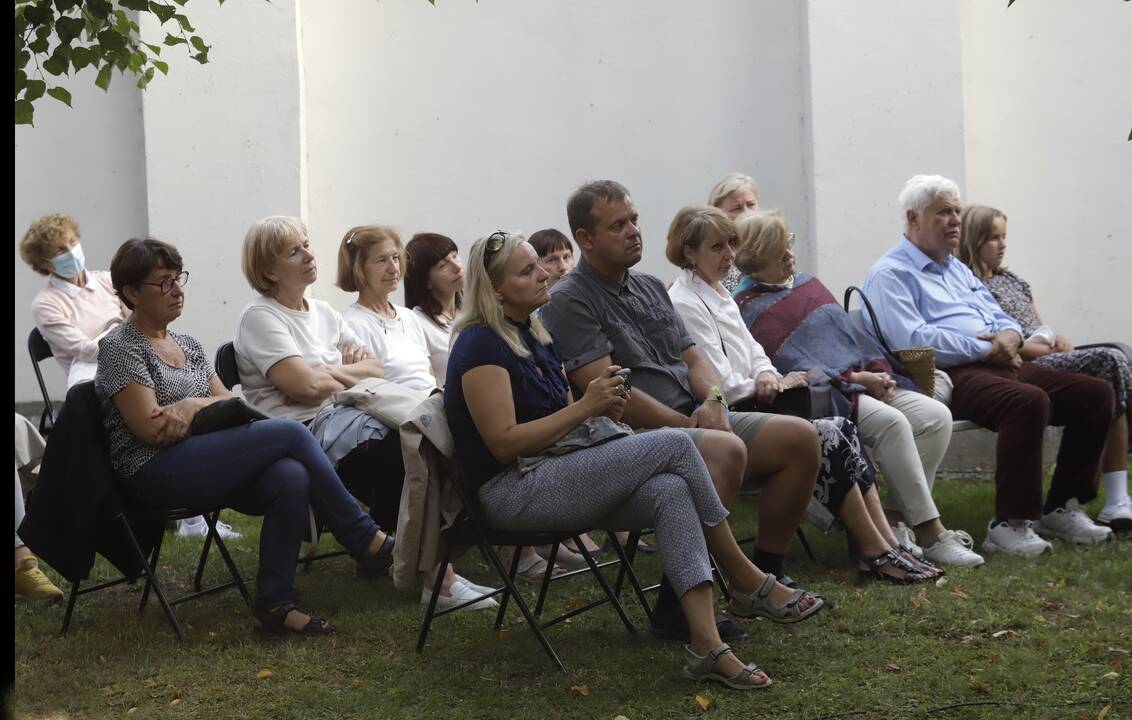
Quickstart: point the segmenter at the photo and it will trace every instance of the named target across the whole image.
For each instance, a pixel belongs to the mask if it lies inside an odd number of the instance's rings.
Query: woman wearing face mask
[[[1027,338],[1020,350],[1022,358],[1050,368],[1088,375],[1107,381],[1113,385],[1116,401],[1116,413],[1110,426],[1102,462],[1102,471],[1106,492],[1106,502],[1097,519],[1098,524],[1109,526],[1116,532],[1132,531],[1132,503],[1128,491],[1127,462],[1129,451],[1129,432],[1132,425],[1132,370],[1124,354],[1112,348],[1095,348],[1077,349],[1063,336],[1055,335],[1038,314],[1029,284],[1003,265],[1006,248],[1007,218],[1000,210],[985,206],[970,206],[963,209],[961,217],[961,239],[959,257],[987,287],[1005,312],[1019,322]]]
[[[47,277],[47,284],[36,296],[32,303],[32,312],[37,326],[68,378],[68,387],[84,380],[92,380],[97,369],[98,339],[127,318],[130,312],[115,294],[109,272],[86,270],[78,223],[68,214],[56,213],[43,216],[33,222],[20,243],[20,256],[34,271]]]
[[[97,369],[98,341],[127,319],[131,312],[115,293],[109,272],[86,270],[78,223],[69,214],[57,213],[43,216],[32,223],[20,244],[21,258],[35,271],[48,277],[47,284],[32,301],[32,313],[39,330],[66,374],[68,388],[80,382],[94,379]],[[177,521],[177,537],[202,537],[208,533],[203,516]],[[217,522],[217,530],[226,539],[240,538],[240,534],[224,522]]]

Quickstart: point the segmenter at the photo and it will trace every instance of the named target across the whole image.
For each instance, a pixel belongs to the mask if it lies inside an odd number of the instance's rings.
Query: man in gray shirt
[[[660,279],[629,269],[641,259],[643,246],[636,209],[626,188],[611,180],[585,184],[573,193],[566,208],[570,227],[582,256],[576,268],[554,286],[549,303],[541,309],[540,317],[559,346],[567,375],[574,388],[584,388],[611,364],[631,368],[633,390],[622,419],[635,428],[683,428],[694,438],[724,505],[730,507],[746,475],[761,487],[758,534],[753,560],[764,572],[782,577],[783,557],[813,492],[820,455],[816,431],[810,423],[797,418],[756,413],[728,413],[719,390],[720,380],[713,366],[693,344]],[[657,609],[668,600],[663,591]]]

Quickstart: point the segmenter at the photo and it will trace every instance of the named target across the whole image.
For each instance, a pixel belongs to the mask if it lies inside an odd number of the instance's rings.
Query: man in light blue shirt
[[[1041,535],[1083,544],[1110,539],[1111,530],[1095,524],[1080,507],[1096,496],[1099,463],[1113,409],[1113,395],[1110,384],[1081,375],[1050,370],[1023,360],[1018,352],[1023,342],[1021,327],[1001,309],[987,289],[962,262],[952,256],[960,241],[960,199],[957,184],[939,175],[911,177],[898,198],[905,215],[905,231],[896,244],[872,266],[863,285],[889,346],[896,349],[930,345],[935,351],[936,365],[947,372],[954,386],[951,406],[954,418],[973,421],[998,433],[996,467],[996,515],[989,523],[984,549],[1035,556],[1053,548]],[[1048,424],[1065,425],[1056,468],[1046,502],[1042,504],[1042,441]]]

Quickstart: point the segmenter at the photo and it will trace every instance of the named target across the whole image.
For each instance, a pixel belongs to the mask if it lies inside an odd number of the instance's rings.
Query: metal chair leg
[[[481,551],[493,566],[506,586],[508,592],[503,597],[513,596],[516,604],[519,608],[533,633],[545,652],[559,670],[565,672],[564,666],[547,639],[538,621],[532,614],[529,608],[516,588],[511,578],[506,572],[497,554],[485,543],[481,543]]]
[[[213,517],[210,524],[210,530],[206,535],[194,577],[193,588],[196,593],[201,591],[203,575],[209,554],[213,536],[212,529],[219,515],[218,511]],[[205,522],[208,522],[208,517]]]
[[[651,606],[649,604],[635,572],[632,567],[632,563],[625,549],[614,539],[611,545],[620,562],[617,584],[614,589],[616,596],[620,598],[623,579],[628,578],[636,596],[651,625],[653,619]],[[634,531],[628,538],[631,545],[635,548],[640,536],[639,532]]]
[[[440,589],[446,569],[449,563],[452,548],[449,545],[446,549],[441,563],[438,570],[433,587],[434,590],[426,610],[416,648],[418,653],[423,650],[432,621],[433,621],[440,593]]]
[[[124,526],[127,536],[135,551],[137,556],[142,562],[144,571],[147,577],[146,590],[143,591],[142,608],[145,603],[145,597],[151,585],[167,618],[172,625],[178,640],[184,640],[184,633],[163,590],[157,581],[153,568],[147,563],[145,557],[127,520],[123,514],[119,514],[119,518]],[[156,567],[156,558],[160,550],[161,540],[159,539],[154,551],[154,567]]]
[[[560,545],[560,543],[554,543],[551,548],[546,569],[541,580],[539,594],[537,598],[534,614],[537,617],[541,617],[542,612],[553,575],[553,571]]]
[[[811,547],[805,534],[801,527],[797,527],[796,534],[804,551],[811,563],[817,564],[817,562]]]
[[[253,607],[252,599],[248,590],[226,546],[220,537],[215,525],[219,515],[219,510],[209,519],[209,533],[205,543],[215,535],[216,545],[228,569],[233,581],[236,585],[249,608]],[[200,573],[202,568],[198,568],[198,574]],[[199,592],[199,583],[197,589]]]
[[[77,581],[72,583],[66,608],[60,635],[66,635],[68,631],[72,617],[77,598],[79,594],[79,588],[82,581]]]
[[[575,547],[585,560],[596,580],[603,590],[626,628],[631,635],[636,635],[637,631],[634,625],[625,612],[623,607],[614,593],[612,588],[608,583],[601,572],[588,549],[586,549],[579,536],[574,536]]]
[[[150,559],[147,568],[152,568],[154,572],[147,573],[148,578],[154,577],[157,566],[164,535],[162,534],[152,550]],[[139,614],[143,611],[147,603],[152,582],[148,579],[143,588],[138,610]],[[141,556],[140,546],[138,546],[139,556]],[[143,556],[143,563],[145,562]]]
[[[494,627],[497,631],[502,627],[505,617],[507,606],[510,600],[510,594],[505,592],[499,603],[499,608],[497,612]],[[513,583],[517,573],[517,568],[521,558],[521,547],[514,547],[509,573],[508,576]],[[491,561],[485,554],[485,559],[490,563]],[[492,552],[494,555],[495,551],[493,548]]]

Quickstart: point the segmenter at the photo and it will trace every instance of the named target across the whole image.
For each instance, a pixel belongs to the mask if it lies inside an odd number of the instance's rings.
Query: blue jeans
[[[355,559],[365,554],[379,528],[347,491],[318,443],[302,423],[285,419],[269,419],[230,429],[188,438],[155,454],[125,485],[131,500],[144,508],[167,509],[187,506],[208,508],[230,507],[248,515],[263,515],[256,587],[256,607],[264,609],[295,602],[294,583],[299,550],[309,524],[307,506],[312,505],[331,532]]]

